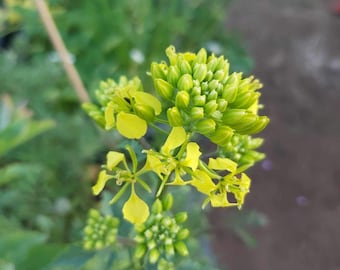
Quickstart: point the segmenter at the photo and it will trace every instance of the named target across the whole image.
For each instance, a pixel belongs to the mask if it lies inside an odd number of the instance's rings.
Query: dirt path
[[[228,28],[240,32],[255,62],[255,73],[265,85],[262,100],[265,105],[264,114],[271,116],[271,124],[264,133],[266,141],[263,149],[267,154],[272,169],[266,171],[260,166],[252,170],[253,183],[251,193],[247,199],[246,208],[254,209],[265,214],[269,220],[269,226],[253,231],[258,243],[256,248],[249,249],[228,231],[220,230],[221,222],[214,222],[218,234],[215,240],[215,246],[221,261],[232,270],[340,270],[340,19],[329,12],[330,1],[302,0],[293,1],[265,0],[239,0],[233,2],[228,21]],[[218,221],[229,217],[224,210],[216,210],[211,217]]]

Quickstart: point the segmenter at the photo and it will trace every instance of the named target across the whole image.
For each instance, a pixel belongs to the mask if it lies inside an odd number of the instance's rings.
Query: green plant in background
[[[249,190],[251,180],[244,172],[265,156],[254,150],[262,144],[262,139],[254,139],[250,136],[263,130],[269,122],[268,117],[258,115],[261,83],[252,77],[243,78],[242,73],[229,73],[229,63],[223,56],[207,55],[205,48],[196,53],[177,53],[172,45],[166,51],[169,62],[152,62],[150,73],[158,97],[144,91],[141,81],[137,78],[129,80],[122,76],[118,82],[111,80],[101,83],[96,93],[99,105],[86,103],[82,106],[94,120],[107,130],[117,130],[119,134],[130,140],[138,139],[143,149],[136,152],[128,143],[124,151],[108,151],[106,158],[106,162],[99,174],[97,182],[92,188],[94,195],[99,195],[106,185],[112,187],[115,192],[109,203],[114,204],[124,198],[121,210],[124,219],[135,225],[130,234],[136,242],[133,260],[135,269],[148,269],[155,263],[159,269],[168,269],[176,266],[174,256],[187,256],[189,253],[185,241],[191,231],[178,225],[190,217],[190,212],[183,212],[175,214],[174,218],[168,217],[162,210],[170,210],[173,199],[180,196],[177,190],[189,185],[204,195],[202,209],[209,203],[214,207],[225,207],[236,206],[240,209]],[[115,237],[107,237],[109,226],[100,221],[95,222],[90,215],[90,230],[86,226],[84,247],[97,249],[112,243],[116,237],[117,227],[111,228]],[[201,137],[208,139],[212,153],[201,153],[202,142]],[[151,137],[164,137],[160,144],[144,139],[147,131]],[[147,201],[153,202],[151,212]],[[200,207],[195,203],[193,207]],[[97,239],[100,234],[102,239]]]

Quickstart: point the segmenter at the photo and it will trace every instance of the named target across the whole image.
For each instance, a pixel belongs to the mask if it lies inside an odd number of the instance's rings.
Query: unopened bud
[[[197,95],[199,96],[194,96],[193,100],[193,104],[196,106],[204,106],[206,102],[206,96],[204,95]]]
[[[226,126],[222,126],[218,127],[213,135],[209,137],[211,141],[219,145],[224,146],[229,142],[233,134],[233,130],[230,127]]]
[[[188,229],[184,228],[182,228],[178,233],[176,236],[176,239],[179,240],[183,240],[187,238],[189,236],[190,232]]]
[[[176,107],[183,108],[189,107],[188,106],[190,102],[190,94],[186,91],[179,91],[176,96],[175,103]]]
[[[158,199],[156,199],[152,206],[152,212],[153,214],[157,214],[162,212],[162,202]]]
[[[138,245],[135,250],[134,257],[138,259],[142,258],[144,255],[146,251],[146,246],[144,245]]]
[[[218,106],[217,102],[215,101],[217,100],[213,100],[209,101],[209,102],[205,104],[204,109],[204,110],[207,115],[211,115],[213,112],[217,110]]]
[[[236,73],[234,73],[230,75],[222,91],[222,97],[230,103],[234,102],[235,98],[236,99],[238,91],[239,75]]]
[[[151,250],[149,256],[149,261],[151,264],[155,264],[158,260],[160,255],[159,251],[155,248]]]
[[[205,64],[207,60],[207,53],[205,49],[203,48],[201,48],[197,54],[196,57],[195,62],[198,63]]]
[[[170,100],[172,98],[174,91],[174,87],[166,81],[162,79],[155,79],[154,81],[154,85],[158,94],[163,98]]]
[[[223,80],[225,75],[223,70],[219,69],[221,70],[217,70],[214,75],[214,79],[221,81]]]
[[[208,70],[212,72],[214,72],[217,66],[218,62],[217,58],[215,57],[212,58],[212,56],[209,62],[208,60],[207,66]]]
[[[167,110],[167,117],[170,125],[174,127],[181,126],[183,125],[183,120],[181,115],[177,107],[172,107]]]
[[[179,68],[176,66],[170,66],[168,71],[167,80],[168,82],[174,86],[176,86],[181,74]]]
[[[181,76],[177,84],[178,89],[181,90],[188,91],[193,88],[193,83],[192,76],[189,74],[185,74]]]
[[[153,121],[155,116],[155,112],[153,108],[152,107],[147,105],[135,104],[133,107],[136,114],[136,115],[145,120],[148,122],[152,122]]]
[[[210,91],[215,90],[216,90],[219,84],[219,81],[215,79],[213,81],[212,79],[209,83],[209,89]]]
[[[159,79],[157,78],[165,80],[166,78],[165,74],[163,70],[159,64],[154,62],[151,65],[151,75],[153,79]]]
[[[186,221],[188,217],[187,213],[185,212],[181,212],[179,213],[178,213],[175,215],[175,219],[177,223],[182,223]]]
[[[191,109],[190,116],[194,119],[202,119],[204,116],[204,108],[200,107],[194,107]]]
[[[193,87],[193,88],[191,92],[191,95],[194,96],[201,95],[201,87],[200,86],[197,86]]]
[[[199,80],[197,81],[201,82],[205,79],[207,72],[207,66],[204,64],[196,64],[194,68],[194,72],[193,75],[194,79]]]
[[[205,81],[209,81],[213,79],[213,72],[209,70],[208,70],[206,74]]]
[[[174,246],[171,244],[167,245],[165,245],[165,251],[168,256],[173,256],[175,253]]]
[[[223,113],[226,109],[228,105],[228,102],[226,100],[222,99],[218,99],[217,102],[218,106],[218,110]]]
[[[171,193],[168,193],[165,197],[162,202],[163,203],[163,207],[164,211],[165,211],[169,210],[172,206],[173,202],[173,197]]]
[[[178,253],[182,256],[187,256],[189,253],[187,248],[184,242],[180,241],[175,243],[175,248]]]
[[[215,121],[212,119],[201,119],[203,120],[199,120],[196,124],[195,127],[198,132],[204,135],[208,135],[213,133],[215,131],[216,125]]]
[[[192,70],[191,66],[187,60],[183,58],[179,59],[179,60],[177,64],[181,73],[184,74],[192,74]]]

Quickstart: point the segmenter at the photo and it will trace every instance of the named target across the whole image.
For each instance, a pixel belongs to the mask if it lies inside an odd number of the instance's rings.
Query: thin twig
[[[44,0],[35,0],[35,3],[44,26],[54,47],[58,54],[60,58],[66,73],[75,91],[81,102],[89,102],[89,97],[81,79],[77,71],[70,58],[67,50],[62,39],[54,21],[48,8]]]

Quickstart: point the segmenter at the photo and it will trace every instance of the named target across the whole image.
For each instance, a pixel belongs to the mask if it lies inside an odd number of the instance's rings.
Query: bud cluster
[[[98,250],[111,245],[116,241],[116,237],[119,223],[119,219],[115,218],[111,216],[102,216],[96,209],[91,209],[89,212],[86,227],[85,225],[84,232],[83,247],[88,250]]]
[[[189,230],[181,226],[181,223],[185,222],[187,218],[187,212],[181,212],[172,217],[167,211],[171,208],[173,199],[172,195],[168,194],[163,201],[157,199],[152,206],[152,212],[146,222],[140,225],[135,226],[137,234],[135,238],[137,245],[135,253],[135,257],[139,259],[144,256],[148,256],[149,262],[153,265],[163,257],[163,261],[171,258],[176,254],[183,256],[188,256],[188,251],[184,241],[189,235]]]
[[[220,155],[229,158],[234,161],[238,163],[240,166],[245,165],[252,165],[257,162],[265,158],[265,154],[255,150],[263,144],[263,138],[252,138],[251,136],[247,135],[234,134],[231,139],[225,147],[221,148]]]
[[[168,121],[172,127],[182,126],[191,131],[195,131],[208,137],[212,142],[223,146],[227,144],[234,132],[242,134],[254,134],[259,132],[265,128],[270,120],[265,116],[258,116],[257,112],[258,102],[260,94],[257,90],[263,85],[252,77],[242,78],[242,73],[229,73],[229,63],[223,56],[217,57],[213,54],[208,57],[205,49],[201,49],[197,54],[189,53],[176,53],[174,47],[170,46],[166,51],[170,64],[153,62],[151,66],[151,75],[153,79],[155,88],[160,97],[169,103],[166,109]]]

